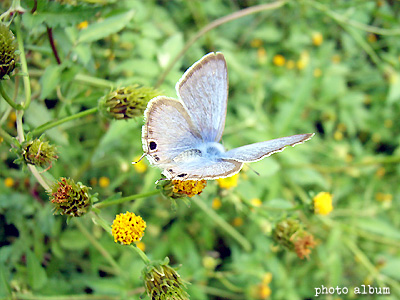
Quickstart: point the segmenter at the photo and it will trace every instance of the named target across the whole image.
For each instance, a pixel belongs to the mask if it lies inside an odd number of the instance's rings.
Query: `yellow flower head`
[[[222,206],[222,202],[221,202],[220,198],[217,197],[213,199],[212,204],[212,208],[216,210],[220,208]]]
[[[139,159],[141,159],[141,155],[137,156],[133,159],[133,162],[136,162],[133,165],[136,172],[139,173],[143,173],[147,170],[147,166],[143,159],[141,160],[139,162]]]
[[[112,234],[116,243],[119,242],[123,244],[129,245],[136,241],[139,241],[143,237],[146,226],[146,222],[139,216],[137,216],[133,213],[127,211],[125,214],[121,213],[117,215],[113,222],[112,227]]]
[[[323,35],[319,32],[314,32],[312,35],[312,41],[313,45],[318,46],[320,46],[323,42]]]
[[[309,53],[307,51],[303,51],[300,56],[300,58],[297,62],[296,64],[298,69],[301,70],[302,70],[308,66],[310,60]]]
[[[84,21],[80,23],[77,25],[78,30],[79,29],[86,29],[88,26],[89,25],[88,21]]]
[[[375,197],[377,201],[382,202],[391,202],[393,198],[393,195],[391,194],[378,192],[378,193],[375,194]]]
[[[110,184],[110,179],[107,177],[103,176],[99,178],[99,186],[103,188],[108,187]]]
[[[273,57],[273,64],[275,64],[277,66],[281,66],[285,65],[285,57],[283,55],[279,54],[278,54]]]
[[[5,178],[4,183],[6,187],[12,187],[14,184],[14,179],[10,177],[6,177],[8,178]]]
[[[250,200],[251,204],[255,207],[260,207],[262,205],[262,201],[258,198],[254,198]]]
[[[327,215],[333,210],[332,201],[332,194],[331,194],[327,192],[320,192],[320,193],[316,195],[313,199],[314,207],[314,213],[317,214],[323,215]]]
[[[195,180],[188,180],[184,181],[176,180],[172,180],[173,186],[173,193],[178,194],[187,195],[188,197],[192,197],[196,195],[200,194],[205,187],[207,183],[206,180],[199,180],[201,181]]]
[[[224,178],[220,178],[216,180],[220,188],[227,189],[237,186],[239,174],[236,174],[230,177]]]

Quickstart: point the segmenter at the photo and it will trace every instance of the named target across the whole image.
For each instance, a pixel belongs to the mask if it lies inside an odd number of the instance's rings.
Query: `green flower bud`
[[[43,168],[50,168],[53,162],[58,158],[55,145],[50,145],[48,141],[43,141],[42,137],[32,140],[28,140],[22,144],[22,154],[25,162]]]
[[[74,217],[79,217],[85,214],[90,210],[92,202],[91,200],[91,196],[89,193],[90,188],[86,186],[79,182],[75,183],[73,179],[67,178],[61,178],[59,182],[54,183],[51,187],[51,191],[48,192],[50,197],[50,201],[55,205],[54,210],[56,214],[66,215]]]
[[[17,56],[15,52],[16,50],[16,45],[15,38],[13,34],[6,25],[0,23],[0,81],[5,76],[10,74],[14,70]]]
[[[110,118],[119,120],[124,119],[130,119],[135,117],[142,116],[147,106],[147,103],[153,98],[160,95],[158,91],[152,88],[148,87],[139,87],[138,85],[134,85],[129,87],[124,88],[120,88],[111,92],[105,96],[100,100],[99,106],[104,115]]]
[[[169,266],[169,260],[167,257],[163,262],[159,262],[146,266],[142,272],[143,277],[145,282],[145,288],[148,295],[152,300],[184,300],[189,299],[189,295],[185,291],[186,286],[184,281],[180,277],[180,276],[174,269]]]

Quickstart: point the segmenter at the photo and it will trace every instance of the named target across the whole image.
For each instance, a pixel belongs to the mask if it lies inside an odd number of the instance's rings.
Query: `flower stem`
[[[104,247],[93,237],[82,223],[82,221],[78,218],[74,218],[75,223],[78,228],[81,232],[90,242],[100,253],[110,264],[116,271],[116,274],[121,274],[122,272],[121,268],[120,267],[114,259]]]
[[[266,10],[270,10],[278,8],[284,5],[287,1],[277,1],[277,2],[265,4],[257,5],[235,12],[231,14],[218,19],[210,23],[199,31],[187,42],[183,48],[169,63],[162,74],[160,76],[156,84],[155,83],[155,88],[159,87],[165,79],[167,75],[172,69],[175,64],[198,39],[211,30],[219,26],[242,17],[262,11]]]
[[[116,85],[115,83],[104,79],[98,78],[91,76],[83,74],[78,73],[74,78],[75,81],[80,81],[78,82],[86,83],[92,85],[96,87],[111,88],[115,87]]]
[[[161,192],[158,190],[153,190],[155,191],[146,192],[139,194],[129,196],[113,200],[100,202],[94,205],[95,208],[99,209],[119,204],[141,198],[144,198],[159,194]]]
[[[22,105],[14,103],[14,101],[9,97],[5,91],[1,79],[0,82],[0,93],[2,96],[10,106],[16,110],[20,110],[23,109]]]
[[[28,73],[27,63],[25,55],[23,40],[21,30],[20,20],[21,16],[17,15],[15,19],[17,38],[18,45],[18,49],[20,52],[20,57],[21,67],[23,75],[24,88],[25,94],[25,100],[23,104],[24,110],[25,110],[29,107],[31,100],[31,94],[30,79]]]
[[[8,144],[12,145],[13,143],[13,139],[11,135],[10,135],[4,130],[0,127],[0,135]]]
[[[248,240],[243,236],[228,223],[222,218],[213,210],[208,207],[200,198],[195,199],[197,200],[191,202],[195,204],[209,217],[223,230],[239,243],[245,251],[250,252],[252,247]]]
[[[98,107],[94,107],[94,108],[89,109],[70,116],[68,116],[58,120],[52,121],[46,123],[41,125],[33,130],[32,133],[34,135],[38,135],[42,133],[47,130],[69,121],[83,117],[97,112],[98,111]]]
[[[144,252],[135,245],[131,245],[130,248],[132,251],[138,254],[146,265],[149,265],[150,264],[150,260]]]

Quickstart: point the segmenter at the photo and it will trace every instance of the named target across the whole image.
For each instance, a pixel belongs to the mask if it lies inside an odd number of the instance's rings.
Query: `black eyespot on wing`
[[[150,150],[154,150],[158,147],[157,146],[156,142],[152,141],[149,143],[149,146]]]
[[[186,173],[182,173],[178,175],[176,176],[178,177],[182,177],[180,178],[187,176],[187,174]]]
[[[160,159],[159,157],[155,155],[154,158],[154,159],[157,163]]]

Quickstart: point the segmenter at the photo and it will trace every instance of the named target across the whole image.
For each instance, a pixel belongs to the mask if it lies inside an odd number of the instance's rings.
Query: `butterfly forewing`
[[[143,149],[152,163],[157,164],[162,168],[166,164],[170,164],[173,159],[183,152],[194,148],[201,140],[201,136],[181,102],[175,99],[160,96],[150,101],[145,113],[145,124],[142,130]]]
[[[300,134],[296,135],[290,136],[247,145],[230,150],[223,154],[223,158],[235,160],[239,162],[252,162],[260,160],[274,153],[282,151],[287,146],[294,146],[298,144],[302,143],[310,139],[314,134]]]
[[[225,123],[225,119],[227,106],[228,88],[228,83],[226,62],[222,53],[209,53],[187,70],[177,84],[176,89],[179,96],[185,105],[194,124],[198,129],[202,137],[205,142],[217,142],[221,139]]]

